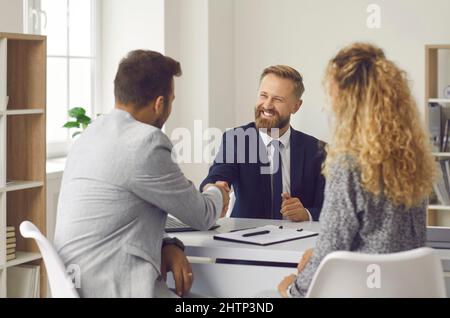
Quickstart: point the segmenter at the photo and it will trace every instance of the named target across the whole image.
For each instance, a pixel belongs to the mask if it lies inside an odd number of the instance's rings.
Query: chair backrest
[[[44,261],[50,286],[52,297],[57,298],[79,298],[78,294],[71,280],[67,274],[65,267],[62,261],[53,246],[34,224],[28,221],[25,221],[20,224],[20,232],[23,237],[27,238],[31,238],[35,240],[38,246]]]
[[[365,298],[444,298],[446,295],[442,265],[439,259],[431,248],[421,248],[413,250],[390,254],[365,254],[341,251],[331,253],[325,257],[315,274],[306,297],[322,298],[335,297],[356,298],[360,297]]]

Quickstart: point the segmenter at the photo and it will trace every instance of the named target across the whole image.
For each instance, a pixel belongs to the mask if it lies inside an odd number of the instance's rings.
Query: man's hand
[[[288,219],[294,222],[300,222],[309,221],[309,217],[308,213],[301,202],[298,198],[293,198],[287,193],[283,193],[282,195],[283,203],[282,201],[281,211],[282,215]]]
[[[172,272],[174,277],[176,292],[180,297],[184,297],[189,291],[192,285],[193,279],[192,268],[183,251],[177,246],[172,244],[168,244],[163,247],[161,253],[162,253],[161,264],[161,274],[165,281],[167,280],[167,273]]]
[[[288,298],[287,289],[295,280],[297,276],[293,274],[291,274],[283,279],[279,285],[278,288],[278,290],[280,294],[283,298]]]
[[[203,191],[206,191],[209,187],[214,186],[215,186],[220,189],[221,193],[222,193],[223,203],[223,208],[221,214],[221,218],[225,217],[228,210],[230,198],[230,194],[231,190],[227,182],[223,181],[218,181],[214,184],[206,184],[203,189]]]
[[[302,272],[307,264],[311,258],[313,254],[313,248],[306,250],[303,255],[302,258],[299,263],[297,269],[298,273]]]

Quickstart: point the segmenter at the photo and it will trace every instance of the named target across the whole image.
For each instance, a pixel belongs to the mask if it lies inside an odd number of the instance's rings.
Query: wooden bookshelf
[[[46,183],[46,118],[45,114],[46,104],[46,37],[40,36],[5,33],[0,33],[0,189],[0,298],[8,297],[7,282],[8,269],[23,264],[32,264],[39,265],[41,269],[40,278],[40,297],[46,297],[47,280],[44,265],[38,248],[33,240],[25,239],[20,235],[19,226],[23,221],[28,220],[34,223],[42,233],[46,234]],[[6,226],[11,226],[15,227],[16,247],[16,259],[6,261]]]
[[[442,93],[439,89],[439,73],[445,70],[439,66],[439,53],[443,50],[450,50],[450,44],[448,45],[427,45],[425,48],[426,63],[425,76],[426,76],[425,83],[425,120],[427,127],[429,122],[429,111],[428,107],[429,103],[437,103],[442,105],[445,110],[450,109],[450,99],[441,96]],[[429,226],[435,226],[448,225],[446,224],[441,224],[440,219],[440,214],[445,213],[450,214],[450,206],[437,204],[430,204],[428,207],[428,215],[427,220]],[[450,153],[440,152],[432,153],[437,158],[450,158]]]

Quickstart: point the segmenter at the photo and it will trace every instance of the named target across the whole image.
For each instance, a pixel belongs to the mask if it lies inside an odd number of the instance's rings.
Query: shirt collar
[[[291,128],[290,126],[289,129],[280,137],[276,139],[282,143],[284,147],[285,148],[289,147],[290,144]],[[259,134],[261,137],[265,146],[267,147],[273,139],[273,138],[263,131],[261,130],[259,130]]]

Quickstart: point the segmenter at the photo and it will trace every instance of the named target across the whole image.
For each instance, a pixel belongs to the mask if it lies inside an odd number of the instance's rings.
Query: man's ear
[[[301,107],[303,103],[303,100],[299,99],[296,103],[293,110],[292,114],[295,114]]]
[[[163,113],[164,111],[164,103],[165,101],[163,96],[158,96],[155,101],[155,113],[158,114],[158,115]]]

